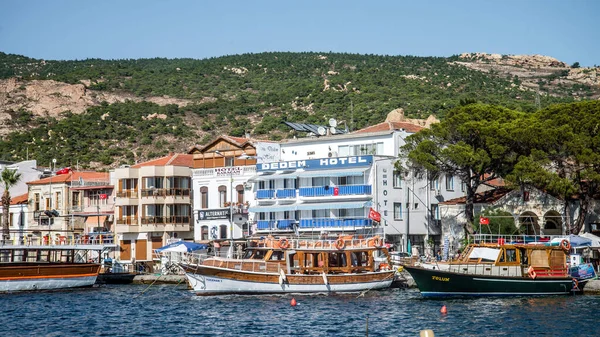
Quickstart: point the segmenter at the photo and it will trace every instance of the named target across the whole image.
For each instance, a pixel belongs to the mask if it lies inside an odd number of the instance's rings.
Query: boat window
[[[260,260],[264,259],[265,255],[265,251],[260,250],[256,250],[251,258],[254,259],[260,259]]]
[[[333,252],[329,254],[329,267],[345,267],[347,266],[347,262],[345,253],[341,253]]]
[[[543,267],[547,268],[549,267],[548,258],[547,254],[545,250],[532,250],[531,252],[530,265],[534,267]]]
[[[506,262],[516,262],[517,260],[516,249],[506,249]]]
[[[273,251],[270,258],[271,261],[280,261],[284,260],[284,252],[282,251]]]
[[[470,259],[478,259],[494,261],[498,258],[498,256],[501,251],[500,249],[481,247],[475,247],[470,251],[469,258]]]

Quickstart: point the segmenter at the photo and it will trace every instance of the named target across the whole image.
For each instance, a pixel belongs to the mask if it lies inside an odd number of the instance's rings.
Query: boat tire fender
[[[337,239],[335,243],[335,247],[339,250],[340,250],[344,249],[345,245],[345,241],[341,239]]]
[[[572,279],[573,283],[573,287],[572,290],[574,291],[578,291],[579,289],[578,284],[579,286],[579,283],[577,279],[575,278]]]
[[[282,238],[281,240],[280,238],[279,244],[280,248],[285,249],[287,249],[289,247],[289,243],[288,239],[284,238]]]
[[[570,251],[571,247],[569,240],[563,239],[560,243],[561,248],[567,253]]]

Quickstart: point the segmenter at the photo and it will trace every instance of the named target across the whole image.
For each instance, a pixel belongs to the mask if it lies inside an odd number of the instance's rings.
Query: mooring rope
[[[390,274],[390,275],[379,281],[371,287],[361,292],[357,297],[362,297],[369,291],[373,289],[377,284],[377,283],[382,282],[386,280],[391,277],[393,277],[395,276],[395,272],[393,273]]]
[[[141,292],[132,298],[136,298],[143,294],[155,283],[164,275],[161,273],[148,287]]]

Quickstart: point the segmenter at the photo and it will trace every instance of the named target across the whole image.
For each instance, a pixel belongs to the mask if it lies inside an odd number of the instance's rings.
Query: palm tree
[[[1,201],[3,209],[3,215],[2,219],[3,223],[2,230],[3,233],[2,240],[3,243],[10,239],[9,224],[9,211],[11,199],[9,189],[14,186],[19,182],[21,178],[21,174],[14,169],[10,169],[6,167],[1,174],[0,182],[4,185],[4,192]]]

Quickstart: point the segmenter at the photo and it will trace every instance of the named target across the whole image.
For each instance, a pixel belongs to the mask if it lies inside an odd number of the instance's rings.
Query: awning
[[[86,224],[93,225],[98,225],[98,222],[100,225],[98,226],[102,227],[103,226],[107,216],[88,216],[86,220]]]
[[[295,171],[278,171],[274,172],[268,172],[268,174],[265,174],[257,175],[251,178],[254,181],[263,181],[277,179],[289,178],[293,178],[297,176],[299,172]]]
[[[300,204],[297,206],[297,210],[310,210],[333,209],[348,209],[361,208],[368,207],[372,205],[371,201],[364,201],[360,202],[346,202],[324,203],[316,203]]]
[[[363,168],[344,169],[332,170],[328,170],[322,171],[324,170],[314,171],[306,171],[298,173],[298,177],[335,177],[356,176],[360,176],[364,175],[364,173],[369,167],[365,167]]]
[[[290,204],[288,205],[283,205],[261,206],[254,206],[249,208],[249,212],[276,212],[291,211],[295,211],[297,208],[297,204]]]

